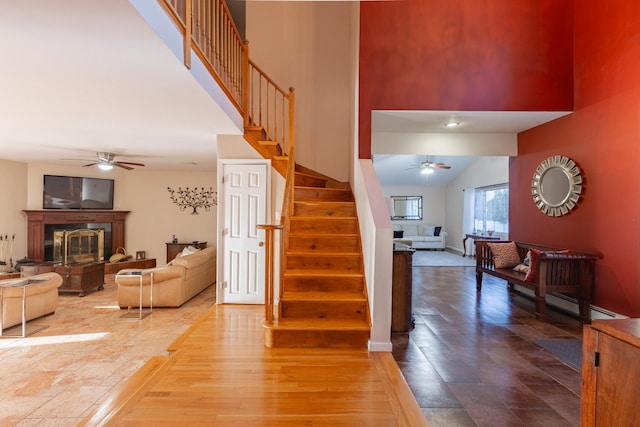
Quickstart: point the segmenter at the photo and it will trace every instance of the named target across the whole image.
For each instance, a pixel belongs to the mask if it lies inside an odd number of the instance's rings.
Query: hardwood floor
[[[550,309],[546,323],[534,320],[534,302],[517,294],[507,292],[505,281],[484,275],[482,295],[475,294],[475,267],[413,267],[413,308],[415,327],[409,334],[393,334],[394,355],[431,427],[440,426],[578,426],[580,405],[580,373],[557,359],[547,351],[533,343],[533,339],[556,338],[582,338],[582,328],[578,320]]]
[[[339,349],[265,348],[262,324],[264,312],[261,306],[221,305],[212,308],[173,348],[176,352],[146,378],[134,379],[122,395],[113,395],[84,425],[195,425],[240,426],[416,426],[427,425],[391,355],[387,353],[370,353],[362,349]]]
[[[532,342],[537,338],[582,337],[579,321],[549,309],[549,322],[535,321],[532,301],[506,291],[505,282],[486,276],[480,298],[476,294],[473,267],[414,267],[413,305],[416,328],[407,334],[393,334],[394,356],[416,399],[408,394],[389,354],[370,354],[362,350],[265,349],[261,327],[262,307],[213,306],[213,288],[209,288],[179,309],[155,309],[152,315],[140,321],[120,318],[121,311],[114,306],[116,288],[109,281],[103,290],[83,297],[62,296],[57,314],[40,320],[51,327],[29,338],[0,340],[3,374],[0,378],[0,426],[71,426],[90,421],[92,416],[124,425],[189,425],[370,426],[418,425],[426,419],[430,426],[552,426],[579,425],[580,374]],[[187,326],[196,322],[189,334],[183,335]],[[126,400],[119,393],[128,388]]]

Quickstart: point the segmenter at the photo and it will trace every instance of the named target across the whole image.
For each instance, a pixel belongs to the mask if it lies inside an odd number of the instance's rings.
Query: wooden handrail
[[[290,156],[291,141],[292,117],[291,113],[292,109],[291,97],[294,92],[293,87],[287,92],[279,86],[259,67],[253,62],[249,60],[248,69],[248,109],[246,113],[249,125],[261,126],[264,130],[268,140],[277,141],[281,146],[283,152]]]
[[[184,37],[184,63],[187,68],[191,68],[191,51],[193,50],[225,93],[242,115],[245,128],[254,126],[262,128],[267,139],[278,143],[280,147],[279,154],[286,155],[288,160],[285,190],[280,225],[258,225],[266,234],[266,280],[265,303],[266,323],[271,324],[274,318],[274,287],[273,276],[275,262],[273,248],[273,233],[278,229],[283,230],[280,234],[280,284],[284,270],[288,242],[289,220],[293,212],[295,171],[295,128],[294,124],[295,108],[295,91],[292,86],[288,92],[283,89],[256,64],[250,59],[248,42],[242,40],[224,0],[157,0],[173,20]]]
[[[293,119],[292,88],[287,92],[274,82],[259,66],[249,59],[249,47],[247,42],[242,40],[224,0],[158,0],[174,21],[185,37],[184,46],[184,65],[190,68],[191,48],[200,59],[242,115],[245,127],[252,126],[263,127],[267,140],[276,141],[280,144],[282,154],[290,155],[293,136]]]
[[[184,45],[184,57],[185,67],[190,68],[190,46],[238,110],[242,113],[243,93],[243,65],[245,44],[242,40],[224,0],[157,0],[168,13],[185,38]]]

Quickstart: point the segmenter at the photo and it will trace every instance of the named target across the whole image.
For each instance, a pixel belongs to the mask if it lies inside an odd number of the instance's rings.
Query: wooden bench
[[[521,262],[523,261],[530,247],[541,251],[536,260],[536,274],[533,282],[524,280],[527,274],[515,271],[511,268],[495,268],[492,253],[488,244],[505,244],[511,241],[505,241],[475,240],[476,250],[476,279],[477,291],[481,292],[483,272],[507,281],[510,289],[516,284],[535,291],[535,314],[537,319],[543,320],[545,315],[546,301],[546,294],[552,292],[565,294],[575,297],[578,301],[580,321],[584,323],[591,323],[591,306],[594,285],[596,256],[588,253],[568,250],[558,254],[560,249],[519,242],[515,242]]]

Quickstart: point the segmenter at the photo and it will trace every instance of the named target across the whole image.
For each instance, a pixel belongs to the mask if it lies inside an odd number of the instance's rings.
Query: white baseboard
[[[392,343],[388,341],[386,342],[376,342],[369,340],[368,345],[368,350],[371,352],[391,352],[393,348]]]
[[[573,298],[561,294],[557,294],[547,294],[546,298],[547,304],[563,311],[568,312],[577,316],[579,315],[579,310],[577,300]],[[591,304],[591,318],[595,320],[600,319],[615,319],[628,318],[628,316],[613,312]],[[535,297],[534,291],[520,286],[516,284],[514,288],[524,294]]]

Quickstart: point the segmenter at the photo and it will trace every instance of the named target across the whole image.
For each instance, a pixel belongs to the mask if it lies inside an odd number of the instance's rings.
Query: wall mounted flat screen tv
[[[89,209],[112,210],[114,197],[114,180],[110,179],[79,177],[48,175],[44,175],[43,180],[43,209]]]

